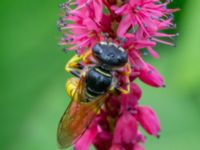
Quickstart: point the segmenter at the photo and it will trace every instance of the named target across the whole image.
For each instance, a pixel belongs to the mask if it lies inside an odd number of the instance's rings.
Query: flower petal
[[[137,143],[137,145],[136,143],[133,150],[145,150],[144,147],[143,147]]]
[[[98,133],[93,143],[96,149],[99,150],[106,150],[110,148],[112,143],[112,134],[109,132],[103,131],[99,133]]]
[[[119,37],[123,37],[125,33],[126,33],[128,29],[131,25],[131,20],[130,22],[131,19],[129,15],[126,15],[120,22],[117,30],[117,34]]]
[[[137,134],[137,122],[134,116],[132,115],[128,112],[124,112],[120,118],[118,120],[116,124],[115,131],[114,129],[113,143],[119,144],[122,143],[131,143],[135,138]]]
[[[77,142],[74,147],[75,150],[88,150],[90,145],[91,145],[98,132],[98,127],[96,123],[93,123],[90,127],[90,128],[85,131],[85,132]]]
[[[124,4],[126,5],[124,5],[117,9],[118,8],[112,7],[113,11],[114,9],[116,14],[121,14],[127,9],[128,5]]]
[[[147,64],[148,67],[144,69],[140,70],[139,78],[145,83],[151,86],[156,87],[163,87],[165,86],[163,77],[159,74],[157,70],[149,64]]]
[[[129,3],[129,4],[131,7],[135,7],[136,5],[140,5],[142,1],[140,0],[130,0]]]
[[[83,24],[87,27],[87,29],[91,31],[92,30],[98,31],[99,30],[96,24],[91,18],[86,18],[88,19],[83,20]]]
[[[129,111],[134,110],[135,106],[137,105],[138,101],[140,98],[142,94],[142,92],[140,88],[137,84],[133,83],[131,83],[130,86],[130,93],[128,94],[121,95],[121,109],[122,109],[121,111],[123,112],[129,110]]]
[[[102,27],[102,31],[107,32],[111,31],[112,30],[111,27],[111,17],[109,15],[105,15],[103,14],[102,18],[100,23]]]
[[[154,136],[158,136],[160,131],[160,123],[158,118],[156,114],[150,107],[144,106],[139,106],[138,109],[138,116],[137,114],[138,120],[145,131],[149,134]]]
[[[124,150],[126,149],[121,146],[123,145],[118,144],[113,144],[111,148],[108,150]]]
[[[155,58],[159,58],[159,56],[157,52],[151,47],[149,47],[151,46],[147,47],[147,49],[151,55]]]
[[[93,0],[93,4],[95,11],[95,18],[97,19],[94,19],[98,22],[100,22],[101,19],[103,14],[102,12],[103,6],[102,0]]]

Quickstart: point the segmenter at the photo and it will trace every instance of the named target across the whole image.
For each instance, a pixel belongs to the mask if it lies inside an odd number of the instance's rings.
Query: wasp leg
[[[83,61],[85,64],[89,64],[94,63],[91,59],[90,57],[92,56],[92,50],[90,48],[83,56]]]
[[[129,77],[131,73],[131,68],[129,63],[127,63],[126,68],[127,66],[127,71],[120,72],[120,74],[126,78],[126,82],[125,80],[126,84],[126,88],[121,87],[117,85],[113,87],[110,87],[113,89],[118,92],[122,94],[129,94],[130,92],[130,81]]]
[[[130,83],[129,76],[126,76],[126,88],[121,87],[118,85],[117,84],[117,83],[111,86],[109,90],[110,93],[116,93],[120,94],[118,93],[123,94],[129,94],[130,92]]]
[[[66,65],[65,68],[66,71],[72,74],[77,77],[80,77],[80,71],[85,68],[84,67],[83,65],[79,63],[81,61],[86,64],[89,64],[94,63],[90,58],[91,55],[92,57],[92,51],[90,48],[88,51],[81,55],[74,55],[69,61]]]
[[[124,71],[117,71],[121,74],[119,75],[128,76],[130,75],[132,70],[131,67],[130,63],[128,63],[124,66],[126,67],[126,71],[122,70]]]
[[[79,79],[77,78],[71,78],[67,80],[65,88],[66,92],[68,96],[73,97],[75,93],[76,89],[77,88]]]
[[[129,94],[130,92],[130,82],[129,78],[127,78],[126,87],[127,88],[118,87],[120,86],[115,86],[115,90],[121,93],[122,94]]]
[[[84,68],[83,65],[82,65],[78,62],[81,61],[83,59],[83,55],[78,56],[80,55],[74,55],[69,61],[66,65],[65,67],[65,71],[66,71],[72,74],[77,77],[80,77],[80,70],[82,70]]]

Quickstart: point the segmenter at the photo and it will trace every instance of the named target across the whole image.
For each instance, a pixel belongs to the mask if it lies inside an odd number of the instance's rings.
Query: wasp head
[[[102,42],[97,44],[92,48],[92,52],[95,57],[100,64],[112,69],[113,68],[118,68],[123,66],[127,63],[128,59],[128,58],[127,54],[123,48],[116,45],[117,44],[111,43]]]

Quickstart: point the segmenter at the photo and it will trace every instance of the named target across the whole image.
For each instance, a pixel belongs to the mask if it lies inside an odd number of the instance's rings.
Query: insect
[[[129,93],[130,89],[130,84],[129,77],[131,70],[130,66],[128,62],[128,57],[126,51],[121,47],[113,43],[105,42],[101,42],[96,44],[92,49],[81,55],[75,55],[67,64],[65,68],[66,71],[74,75],[75,77],[69,79],[66,84],[66,90],[67,94],[71,97],[71,101],[63,115],[59,123],[57,134],[57,139],[59,144],[61,148],[66,148],[70,146],[76,142],[81,136],[90,124],[91,122],[98,113],[101,107],[110,93],[113,93],[117,91],[125,94]],[[117,72],[125,77],[127,82],[126,87],[119,86],[116,76]],[[120,68],[124,68],[123,67],[127,68],[125,72],[120,72]],[[88,65],[83,66],[80,62]],[[91,58],[94,60],[93,62]]]

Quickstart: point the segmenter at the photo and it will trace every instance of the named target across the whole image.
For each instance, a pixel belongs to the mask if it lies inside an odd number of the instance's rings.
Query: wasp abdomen
[[[86,92],[90,95],[96,97],[94,96],[98,96],[102,94],[107,91],[110,86],[112,82],[112,74],[108,71],[102,70],[102,69],[98,67],[95,67],[91,68],[87,74],[86,81]]]

